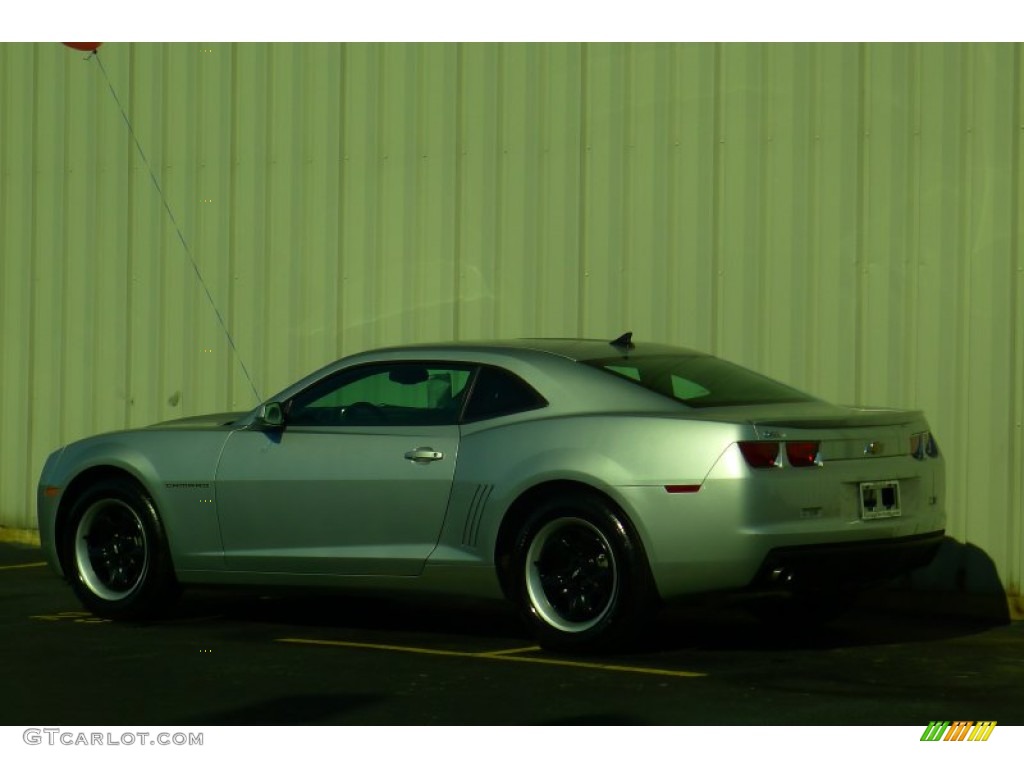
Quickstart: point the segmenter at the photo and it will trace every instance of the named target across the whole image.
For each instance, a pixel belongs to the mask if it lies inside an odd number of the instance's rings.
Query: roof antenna
[[[631,342],[632,332],[630,331],[621,335],[621,336],[610,342],[610,346],[618,347],[627,350],[635,348],[635,345]]]

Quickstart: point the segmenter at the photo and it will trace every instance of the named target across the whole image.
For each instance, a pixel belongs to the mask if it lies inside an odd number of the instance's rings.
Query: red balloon
[[[104,43],[100,42],[65,42],[62,44],[77,51],[88,52],[94,52]]]

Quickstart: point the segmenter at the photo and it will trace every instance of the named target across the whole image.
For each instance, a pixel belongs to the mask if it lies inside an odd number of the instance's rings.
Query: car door
[[[284,403],[285,425],[280,431],[245,430],[234,433],[225,445],[216,476],[216,499],[227,570],[286,574],[417,575],[436,544],[447,508],[459,447],[458,411],[473,367],[448,364],[394,362],[364,365],[331,375]]]

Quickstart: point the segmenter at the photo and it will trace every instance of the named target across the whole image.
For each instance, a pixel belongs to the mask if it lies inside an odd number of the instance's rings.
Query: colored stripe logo
[[[997,723],[996,721],[938,721],[930,721],[921,737],[920,741],[987,741]]]

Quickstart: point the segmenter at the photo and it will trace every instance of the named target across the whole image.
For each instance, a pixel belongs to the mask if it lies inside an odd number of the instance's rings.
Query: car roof
[[[706,355],[698,350],[651,342],[635,342],[617,343],[607,339],[559,338],[522,338],[502,340],[473,340],[415,344],[390,347],[373,351],[402,352],[424,352],[428,350],[462,350],[476,352],[514,353],[520,351],[528,353],[542,352],[562,357],[574,361],[601,359],[620,354],[624,357],[639,355]]]
[[[606,339],[552,338],[536,339],[450,341],[401,345],[370,349],[339,359],[308,375],[277,394],[271,399],[283,401],[322,378],[348,366],[398,360],[455,360],[507,366],[537,387],[538,382],[534,377],[538,375],[546,382],[543,394],[550,402],[558,390],[564,389],[564,409],[575,409],[608,396],[609,387],[620,389],[615,400],[628,409],[627,402],[633,402],[635,407],[664,409],[669,401],[662,396],[633,384],[602,375],[593,378],[590,366],[579,366],[575,363],[621,356],[623,360],[642,355],[707,355],[693,350],[655,343],[631,344],[625,334],[614,343]],[[589,399],[584,392],[592,392]]]

